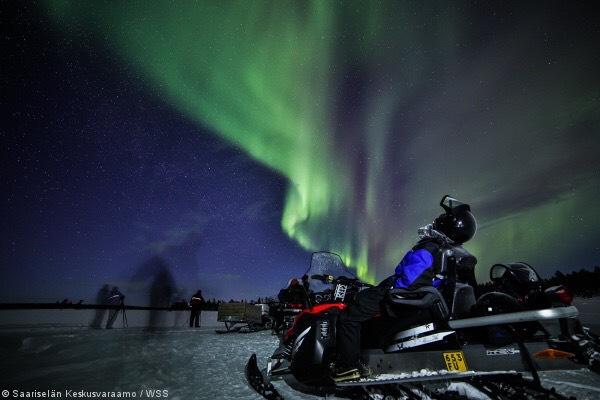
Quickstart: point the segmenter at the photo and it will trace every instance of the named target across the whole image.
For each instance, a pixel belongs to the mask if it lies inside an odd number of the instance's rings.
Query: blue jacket
[[[419,287],[428,286],[433,286],[438,287],[442,282],[436,277],[434,267],[434,256],[439,249],[439,244],[431,241],[422,241],[405,254],[405,255],[398,265],[395,270],[394,288],[414,289]]]

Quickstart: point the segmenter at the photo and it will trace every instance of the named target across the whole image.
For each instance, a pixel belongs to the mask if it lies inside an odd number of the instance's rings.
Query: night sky
[[[304,273],[312,250],[335,250],[364,278],[373,282],[387,276],[416,238],[416,228],[431,221],[441,210],[437,203],[446,192],[470,204],[480,223],[476,238],[466,247],[478,257],[477,277],[484,281],[493,262],[528,261],[543,275],[600,265],[600,15],[589,5],[570,2],[381,2],[90,2],[53,1],[36,3],[2,3],[1,137],[1,183],[0,301],[53,301],[64,298],[91,300],[102,283],[117,284],[135,303],[143,303],[154,272],[147,262],[158,255],[170,269],[182,297],[201,287],[205,296],[227,299],[272,295],[292,277]]]

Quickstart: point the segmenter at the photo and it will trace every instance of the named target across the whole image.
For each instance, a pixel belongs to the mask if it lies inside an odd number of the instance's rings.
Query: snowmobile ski
[[[252,388],[265,399],[270,400],[284,400],[284,399],[270,382],[266,381],[262,373],[258,367],[257,362],[256,354],[252,354],[247,363],[245,370],[246,379]]]

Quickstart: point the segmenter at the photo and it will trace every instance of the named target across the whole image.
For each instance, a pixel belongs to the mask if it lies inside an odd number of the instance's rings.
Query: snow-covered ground
[[[245,384],[244,367],[250,353],[255,352],[263,362],[276,346],[276,338],[266,331],[257,333],[220,335],[208,327],[199,330],[175,328],[152,332],[137,328],[106,330],[91,330],[83,328],[33,328],[26,330],[13,330],[0,332],[0,389],[82,390],[138,391],[144,389],[168,389],[168,399],[250,399],[259,397]]]
[[[260,398],[245,384],[244,367],[250,353],[256,353],[262,365],[277,345],[276,338],[266,331],[248,334],[217,335],[212,328],[192,329],[180,327],[172,327],[152,332],[139,328],[104,330],[92,330],[81,327],[38,326],[0,329],[0,390],[75,390],[134,391],[139,394],[141,389],[168,389],[168,399],[256,399]],[[546,386],[553,386],[563,394],[575,396],[579,399],[600,399],[600,377],[584,369],[573,371],[560,371],[543,373],[542,377]],[[580,305],[583,319],[597,324],[600,300],[594,299]],[[296,394],[284,384],[276,383],[277,387],[286,399],[308,399],[316,397]]]
[[[95,310],[59,309],[51,309],[47,310],[33,309],[31,310],[0,310],[0,328],[13,327],[38,327],[42,325],[54,327],[88,327],[95,317]],[[189,318],[189,311],[159,311],[155,312],[155,318],[151,317],[151,311],[129,310],[126,313],[128,327],[144,327],[148,325],[149,320],[152,319],[154,326],[168,327],[171,328],[184,327],[188,324]],[[201,314],[202,326],[217,326],[222,324],[217,322],[217,311],[203,311]],[[123,326],[122,317],[120,313],[114,324],[115,329]],[[108,318],[108,312],[105,312],[102,320],[104,325]]]
[[[218,335],[208,328],[199,330],[172,329],[151,333],[138,328],[103,331],[81,329],[45,328],[5,332],[1,332],[0,365],[0,389],[39,390],[94,390],[138,392],[143,389],[168,389],[168,399],[255,399],[259,398],[245,383],[244,366],[249,354],[256,352],[260,362],[264,362],[276,345],[276,339],[266,331],[250,334]],[[562,393],[575,396],[579,399],[600,399],[600,377],[586,370],[543,373],[543,377],[546,385],[555,387]],[[277,387],[286,399],[304,399],[317,397],[297,394],[282,383],[277,383]]]

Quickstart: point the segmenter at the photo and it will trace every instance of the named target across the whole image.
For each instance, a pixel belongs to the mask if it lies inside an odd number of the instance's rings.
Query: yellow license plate
[[[464,372],[468,370],[466,362],[464,355],[462,351],[458,351],[456,352],[444,352],[443,355],[447,370],[450,371],[459,371]]]

